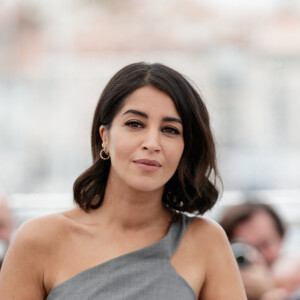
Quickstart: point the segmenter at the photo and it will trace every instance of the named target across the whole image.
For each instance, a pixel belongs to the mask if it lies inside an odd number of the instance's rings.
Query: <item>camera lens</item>
[[[249,263],[248,261],[245,257],[241,255],[242,256],[237,256],[236,259],[237,262],[240,267],[245,266]]]
[[[241,268],[250,265],[250,262],[248,258],[247,259],[247,254],[250,246],[244,243],[240,242],[234,242],[230,244],[232,245],[231,246],[238,265]]]

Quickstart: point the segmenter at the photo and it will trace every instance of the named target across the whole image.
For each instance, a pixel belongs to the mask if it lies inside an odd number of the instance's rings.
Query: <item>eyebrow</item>
[[[133,114],[138,115],[144,118],[148,119],[148,115],[146,113],[136,110],[130,109],[123,113],[123,115],[129,114]],[[172,117],[164,117],[163,120],[163,122],[176,122],[182,125],[182,121],[180,119]]]

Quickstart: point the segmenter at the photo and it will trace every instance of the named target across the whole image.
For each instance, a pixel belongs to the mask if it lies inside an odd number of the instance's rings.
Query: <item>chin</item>
[[[143,192],[148,193],[156,191],[161,189],[162,188],[161,186],[157,187],[156,185],[156,187],[146,186],[134,186],[136,187],[131,187],[134,189],[139,192]]]
[[[144,182],[147,180],[143,180],[143,182],[136,182],[128,185],[130,186],[130,187],[139,192],[153,192],[158,190],[163,189],[164,185],[151,182]]]

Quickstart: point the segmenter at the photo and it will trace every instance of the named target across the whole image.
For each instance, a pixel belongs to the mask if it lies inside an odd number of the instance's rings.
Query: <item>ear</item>
[[[102,124],[99,129],[99,133],[101,137],[102,141],[105,146],[104,148],[106,148],[107,150],[108,146],[108,131]]]

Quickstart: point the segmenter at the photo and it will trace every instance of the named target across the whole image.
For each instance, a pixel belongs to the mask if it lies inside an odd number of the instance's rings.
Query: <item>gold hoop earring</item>
[[[99,155],[102,160],[108,160],[110,157],[110,155],[106,153],[104,148],[100,151]],[[105,156],[102,155],[105,154]]]

